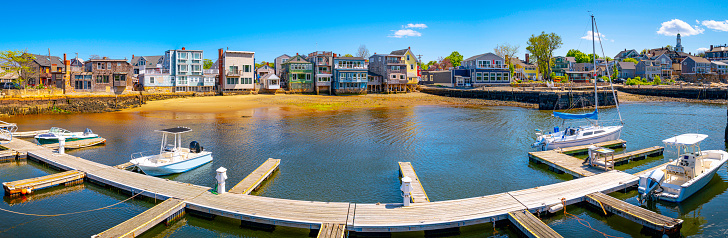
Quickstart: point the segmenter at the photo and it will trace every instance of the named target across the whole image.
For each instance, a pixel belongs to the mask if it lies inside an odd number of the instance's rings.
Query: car
[[[0,83],[0,89],[17,89],[18,87],[14,83],[10,82],[2,82],[4,83]]]

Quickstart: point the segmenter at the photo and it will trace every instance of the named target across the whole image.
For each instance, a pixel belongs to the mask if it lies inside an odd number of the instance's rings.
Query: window
[[[476,72],[476,81],[482,81],[482,73],[478,72],[477,74]]]
[[[490,73],[490,80],[493,81],[497,80],[496,77],[496,73]]]
[[[340,74],[339,78],[342,79],[344,79],[346,75],[345,73],[340,73]]]
[[[396,79],[396,75],[391,75],[392,77],[392,79]]]
[[[252,83],[252,78],[241,78],[242,84],[252,84],[253,82]]]
[[[409,62],[410,59],[410,55],[407,55],[406,57]]]
[[[193,53],[193,59],[201,59],[201,53]]]
[[[118,67],[121,67],[121,63],[119,62],[118,61],[116,66]]]
[[[201,66],[199,65],[192,65],[192,70],[193,72],[197,72],[201,71]]]
[[[125,78],[126,75],[123,75],[115,74],[114,77],[114,81],[120,82],[118,81],[123,81],[127,80]],[[106,77],[108,77],[107,75]]]
[[[589,136],[593,134],[593,132],[585,132],[581,135],[584,136]]]
[[[414,69],[414,64],[410,64],[410,69]]]
[[[184,52],[180,52],[179,54],[179,58],[182,59],[187,59],[188,55],[188,53]]]
[[[404,75],[400,75],[400,79],[403,80],[404,79]]]
[[[229,84],[237,84],[239,79],[240,78],[226,78],[226,83]]]
[[[311,80],[311,74],[306,74],[306,80]]]
[[[153,77],[149,77],[149,82],[153,84],[154,82],[155,84],[155,78]]]
[[[96,78],[96,83],[109,83],[109,76],[107,75],[98,75]]]
[[[243,70],[244,68],[244,72],[251,72],[251,65],[244,65]]]
[[[178,71],[185,72],[189,71],[188,70],[187,65],[178,65]]]
[[[97,63],[97,67],[95,68],[100,69],[104,69],[106,68],[104,63]]]
[[[107,65],[106,69],[111,69],[111,63],[109,62],[106,63]]]
[[[178,84],[181,85],[187,85],[187,76],[179,76],[178,79]]]

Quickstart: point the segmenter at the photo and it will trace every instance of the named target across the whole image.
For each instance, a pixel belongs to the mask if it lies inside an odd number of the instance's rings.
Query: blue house
[[[480,86],[498,84],[509,84],[511,80],[509,67],[505,64],[505,60],[501,57],[492,53],[486,53],[471,57],[462,61],[461,65],[457,70],[453,70],[452,79],[454,86],[478,87]]]
[[[333,62],[334,67],[332,85],[334,94],[366,94],[367,90],[368,74],[368,68],[365,63],[365,59],[361,57],[334,57]]]

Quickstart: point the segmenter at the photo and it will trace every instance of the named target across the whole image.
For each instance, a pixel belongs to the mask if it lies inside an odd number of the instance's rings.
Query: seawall
[[[211,96],[215,94],[206,94],[187,92],[182,93],[145,93],[114,95],[84,95],[62,96],[32,97],[19,98],[13,97],[0,99],[0,114],[13,115],[42,114],[65,113],[91,113],[117,111],[123,109],[136,107],[140,106],[149,101],[198,96]]]
[[[514,88],[510,90],[498,89],[462,89],[446,88],[424,87],[420,91],[425,93],[442,96],[468,98],[478,98],[488,100],[515,101],[525,103],[537,104],[539,110],[558,110],[574,108],[594,107],[594,92],[586,90],[584,91],[556,91],[534,90],[524,90]],[[601,90],[598,92],[599,106],[615,106],[615,99],[611,91],[607,90]]]
[[[639,86],[627,86],[615,87],[617,90],[628,93],[635,94],[653,96],[693,99],[701,100],[706,99],[728,99],[728,92],[725,88],[709,87],[672,87],[650,86],[641,85]]]

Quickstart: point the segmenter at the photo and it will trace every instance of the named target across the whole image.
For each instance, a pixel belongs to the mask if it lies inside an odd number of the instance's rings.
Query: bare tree
[[[505,59],[505,64],[508,65],[510,64],[510,58],[517,54],[521,46],[517,45],[511,45],[507,43],[497,45],[494,49],[494,53],[499,56]]]
[[[100,59],[102,58],[98,55],[91,55],[90,54],[89,59]]]
[[[359,46],[358,51],[356,55],[358,56],[356,57],[361,57],[366,59],[369,58],[370,54],[368,50],[365,45],[363,45],[363,44]]]

